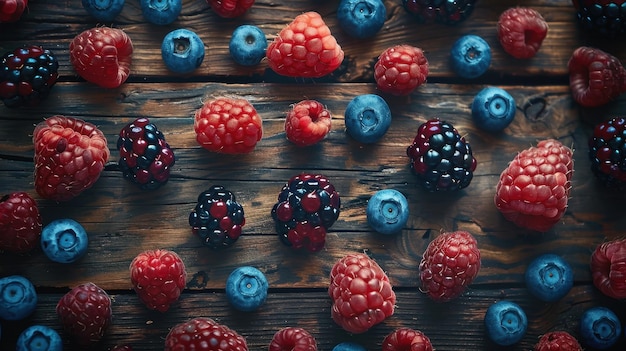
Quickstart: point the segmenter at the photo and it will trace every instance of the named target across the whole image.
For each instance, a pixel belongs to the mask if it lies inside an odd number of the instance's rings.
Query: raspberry
[[[186,284],[186,275],[185,266],[182,260],[175,252],[167,250],[158,249],[145,251],[137,255],[130,264],[130,276],[133,287],[140,299],[148,308],[162,312],[168,311],[171,303],[177,301]]]
[[[570,334],[564,331],[553,331],[542,335],[538,342],[534,347],[533,351],[584,351],[580,345],[576,339]]]
[[[304,247],[313,252],[321,250],[324,246],[327,229],[329,229],[337,219],[340,213],[340,196],[328,179],[324,175],[303,173],[292,177],[283,187],[278,197],[278,201],[271,210],[271,215],[275,222],[277,233],[283,244],[298,249]]]
[[[613,38],[622,35],[626,32],[626,1],[622,0],[573,0],[572,2],[577,12],[577,18],[583,29],[604,37]]]
[[[591,169],[594,174],[602,183],[608,187],[623,188],[626,186],[626,156],[622,151],[626,147],[624,138],[626,135],[626,118],[621,117],[617,117],[596,125],[588,143],[589,149],[589,158],[591,162]]]
[[[330,111],[323,106],[320,102],[313,100],[303,100],[294,105],[287,115],[285,122],[285,131],[288,140],[299,146],[307,146],[312,145],[320,141],[327,135],[331,128],[331,116]]]
[[[408,45],[398,45],[387,48],[383,51],[378,58],[374,66],[374,76],[378,89],[383,92],[398,96],[405,96],[410,94],[419,86],[425,83],[429,72],[428,61],[422,49]]]
[[[515,7],[507,10],[501,13],[497,26],[498,38],[504,50],[513,57],[519,59],[528,59],[535,56],[547,34],[548,29],[548,25],[540,13],[533,9],[522,7]]]
[[[415,351],[433,351],[433,348],[429,338],[423,332],[407,328],[399,328],[386,336],[383,341],[382,346],[382,351],[402,351],[406,350]]]
[[[125,178],[139,185],[140,189],[155,189],[169,181],[170,171],[175,162],[175,156],[173,151],[165,140],[163,133],[147,118],[138,118],[133,122],[128,124],[120,131],[117,143],[117,148],[120,153],[120,158],[118,164]]]
[[[25,253],[39,246],[42,229],[42,219],[36,202],[27,192],[15,192],[10,194],[7,194],[0,198],[0,250],[17,253]]]
[[[424,253],[419,266],[421,286],[421,290],[429,295],[432,300],[439,302],[447,302],[461,295],[469,284],[475,279],[481,267],[480,252],[475,237],[468,232],[464,231],[443,232],[430,242]]]
[[[596,107],[606,104],[620,95],[626,90],[626,70],[617,58],[599,49],[584,46],[576,49],[573,53],[568,63],[569,77],[569,83],[573,98],[579,104],[585,107]]]
[[[21,17],[24,11],[28,5],[28,0],[0,0],[0,23],[6,23],[17,22]]]
[[[245,339],[235,331],[208,318],[199,317],[176,325],[170,330],[165,339],[165,351],[192,351],[196,350],[217,351],[247,351],[248,349]]]
[[[84,79],[105,88],[117,88],[126,81],[130,74],[132,58],[133,46],[131,39],[125,32],[120,29],[108,27],[97,27],[86,30],[74,37],[69,47],[70,51],[70,61],[76,72]]]
[[[547,231],[559,221],[565,212],[571,187],[570,181],[573,171],[572,151],[557,140],[550,139],[539,142],[536,147],[532,147],[521,152],[511,161],[506,169],[501,173],[494,199],[495,205],[505,218],[520,227],[541,232]]]
[[[266,55],[270,68],[278,74],[290,77],[319,78],[331,73],[340,66],[344,58],[344,53],[322,18],[318,12],[307,12],[298,16],[286,27],[281,31],[267,48]]]
[[[198,197],[196,206],[189,216],[189,223],[194,233],[200,237],[205,245],[216,250],[228,247],[235,243],[242,233],[242,228],[245,224],[245,220],[243,207],[237,202],[234,194],[222,186],[216,185],[201,193]]]
[[[44,198],[59,201],[67,201],[77,196],[85,190],[90,188],[99,178],[110,155],[105,136],[94,124],[75,118],[57,115],[47,119],[36,126],[33,133],[35,170],[35,188],[38,194]]]
[[[268,351],[317,351],[317,344],[315,339],[309,332],[302,328],[296,327],[285,327],[275,333],[268,347]]]
[[[209,101],[205,102],[203,106],[195,112],[195,116],[194,129],[196,133],[196,140],[202,147],[210,151],[231,154],[239,154],[252,152],[263,134],[261,118],[253,106],[246,99],[235,99],[222,97]]]
[[[430,0],[402,0],[403,8],[409,13],[413,15],[419,23],[430,23],[434,22],[452,25],[458,24],[468,18],[474,10],[476,0],[460,0],[452,1]]]
[[[605,242],[596,247],[591,257],[591,265],[592,279],[594,284],[603,294],[616,299],[622,299],[626,298],[626,239],[618,239]]]
[[[207,2],[211,7],[214,12],[223,18],[233,18],[241,16],[249,9],[253,6],[255,0],[207,0]]]
[[[372,327],[382,322],[393,314],[396,300],[396,296],[393,290],[388,277],[379,265],[367,255],[358,253],[346,255],[333,265],[330,275],[330,282],[328,293],[332,300],[331,315],[334,321],[349,333],[364,333]]]
[[[61,298],[56,307],[56,312],[64,328],[75,340],[80,346],[87,346],[100,340],[111,323],[112,319],[111,300],[108,294],[94,283],[88,282],[75,287]]]

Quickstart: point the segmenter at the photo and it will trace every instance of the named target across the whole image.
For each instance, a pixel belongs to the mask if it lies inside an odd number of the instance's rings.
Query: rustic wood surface
[[[126,30],[134,44],[132,75],[119,89],[103,89],[83,81],[73,71],[68,58],[68,45],[75,34],[99,24],[85,13],[79,1],[30,0],[28,13],[16,24],[0,24],[0,53],[30,42],[52,49],[60,60],[60,79],[48,99],[38,107],[10,109],[0,105],[0,194],[24,190],[36,197],[45,223],[68,216],[80,222],[90,235],[88,255],[72,265],[52,264],[39,249],[25,255],[0,254],[0,277],[20,273],[33,281],[40,296],[37,311],[23,322],[1,322],[0,350],[12,350],[19,331],[34,323],[52,326],[63,335],[54,310],[59,297],[77,284],[93,281],[113,297],[114,324],[93,350],[108,350],[118,344],[131,344],[135,350],[161,350],[168,330],[175,324],[194,317],[211,317],[245,335],[251,351],[266,349],[275,331],[286,326],[303,326],[316,337],[320,350],[328,351],[340,341],[356,341],[370,350],[379,350],[384,336],[400,326],[425,331],[437,350],[530,350],[541,334],[554,330],[566,330],[579,337],[578,318],[587,307],[609,306],[626,322],[623,302],[604,297],[593,287],[589,270],[589,256],[598,243],[623,236],[626,226],[624,195],[603,188],[592,176],[587,158],[587,140],[595,123],[626,112],[626,97],[596,109],[582,109],[572,100],[568,86],[567,61],[576,46],[595,45],[626,61],[626,46],[619,41],[603,41],[578,30],[570,0],[480,0],[471,18],[456,27],[418,24],[402,9],[400,0],[386,0],[387,20],[381,32],[371,40],[355,40],[341,31],[336,21],[337,0],[258,1],[244,17],[228,20],[216,17],[204,0],[184,0],[182,14],[171,26],[155,26],[143,20],[138,0],[128,0],[120,17],[111,25]],[[569,206],[561,222],[547,233],[537,234],[520,229],[503,219],[492,202],[499,175],[516,153],[546,138],[555,138],[574,148],[575,169]],[[107,137],[113,157],[95,186],[70,202],[58,203],[38,198],[33,188],[32,129],[37,122],[56,114],[78,117],[97,124]],[[295,15],[308,10],[320,11],[347,55],[344,64],[335,74],[319,79],[286,79],[269,71],[265,62],[251,69],[236,65],[228,55],[229,36],[239,24],[252,23],[262,28],[270,41]],[[384,48],[403,42],[423,48],[431,65],[428,82],[407,98],[385,96],[393,113],[392,126],[381,142],[362,146],[344,132],[343,113],[348,102],[357,95],[377,92],[372,77],[373,62]],[[361,335],[349,335],[330,319],[330,300],[326,293],[329,271],[336,260],[351,252],[367,252],[388,274],[398,296],[396,313],[380,325]],[[291,250],[278,241],[269,212],[283,184],[293,175],[306,170],[327,175],[342,196],[341,215],[329,233],[325,250],[312,254]],[[420,123],[435,116],[450,122],[469,140],[479,164],[470,187],[454,194],[435,194],[422,191],[411,174],[405,152]],[[466,294],[451,303],[434,304],[419,291],[417,267],[426,246],[440,231],[467,230],[477,237],[482,256],[482,270]],[[207,98],[236,95],[250,100],[263,119],[264,136],[253,153],[234,157],[210,153],[196,144],[192,114]],[[123,178],[115,163],[117,134],[123,126],[138,117],[149,117],[163,132],[178,158],[169,183],[156,191],[143,192]],[[128,264],[139,251],[157,248],[174,249],[184,260],[188,274],[188,286],[180,300],[166,314],[146,310],[130,287]],[[232,247],[219,253],[204,247],[191,232],[187,219],[199,193],[215,183],[231,189],[245,208],[246,220],[243,237]],[[511,59],[498,44],[495,26],[500,12],[513,5],[531,6],[543,14],[551,28],[537,57],[526,61]],[[526,265],[540,253],[560,253],[574,268],[575,287],[561,302],[540,303],[526,292],[523,276]],[[285,113],[291,104],[309,98],[320,100],[333,114],[333,129],[327,138],[315,146],[299,149],[286,140],[283,127]],[[516,99],[517,111],[514,122],[502,133],[487,133],[475,127],[470,117],[470,105],[474,95],[487,84],[503,87]],[[200,69],[182,77],[167,71],[160,57],[160,44],[165,33],[180,26],[195,30],[205,41],[206,57]],[[229,272],[242,264],[260,268],[269,279],[270,293],[266,304],[256,313],[238,313],[227,304],[223,288]],[[503,298],[518,302],[529,315],[529,331],[521,342],[509,348],[498,347],[486,338],[482,320],[487,306]],[[383,236],[372,231],[366,223],[365,210],[369,196],[383,187],[402,191],[410,202],[411,218],[399,236]],[[476,80],[458,79],[448,67],[448,49],[459,36],[472,33],[483,36],[492,46],[493,59],[488,74]],[[613,350],[625,350],[626,342],[623,337]],[[68,339],[64,341],[66,350],[78,350]]]

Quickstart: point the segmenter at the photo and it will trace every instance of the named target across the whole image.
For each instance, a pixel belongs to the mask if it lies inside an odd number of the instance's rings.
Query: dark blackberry
[[[205,245],[217,250],[228,247],[235,243],[241,235],[245,220],[243,207],[237,202],[234,194],[218,184],[201,193],[198,197],[196,206],[189,216],[189,223],[194,233],[200,237]]]
[[[462,22],[470,16],[475,6],[476,0],[402,0],[403,6],[406,11],[414,15],[418,22],[423,23],[432,23],[434,22],[452,25]]]
[[[577,17],[579,22],[584,29],[590,32],[611,38],[622,35],[626,32],[626,0],[611,1],[603,0],[604,1],[592,0],[572,0],[577,12]]]
[[[338,218],[340,211],[340,196],[328,179],[322,175],[305,173],[292,177],[283,187],[278,197],[278,201],[271,210],[271,215],[275,222],[277,233],[282,243],[295,249],[305,247],[310,251],[319,251],[324,247],[325,243],[326,232]]]
[[[593,133],[589,139],[589,158],[591,162],[591,170],[600,180],[604,184],[609,187],[626,188],[626,119],[622,117],[617,117],[607,121],[603,122],[595,126]]]
[[[59,64],[52,52],[39,46],[28,46],[19,48],[11,52],[5,53],[0,60],[0,98],[7,107],[14,107],[24,105],[35,105],[48,96],[52,86],[57,82]]]
[[[410,166],[412,171],[427,191],[450,191],[457,190],[467,187],[471,181],[477,164],[470,146],[451,124],[437,119],[431,119],[420,126],[412,144],[407,149],[407,154],[411,161]]]
[[[120,153],[119,166],[125,178],[139,185],[141,189],[148,190],[153,190],[164,184],[168,181],[170,175],[170,171],[175,162],[175,157],[173,151],[165,140],[164,136],[148,118],[139,118],[127,125],[120,131],[117,143],[117,148]]]

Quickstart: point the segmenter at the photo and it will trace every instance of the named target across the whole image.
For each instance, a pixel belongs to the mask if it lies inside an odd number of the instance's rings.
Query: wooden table
[[[131,78],[118,89],[103,89],[79,79],[68,62],[68,46],[74,35],[98,24],[85,13],[79,1],[33,0],[20,23],[0,25],[0,52],[28,43],[43,45],[57,54],[60,64],[60,78],[48,99],[38,107],[10,109],[0,105],[0,192],[26,191],[36,196],[33,185],[33,147],[31,139],[34,124],[57,113],[97,123],[106,136],[113,156],[97,184],[74,200],[59,204],[36,197],[45,223],[68,216],[80,222],[89,233],[89,253],[77,263],[65,265],[50,262],[39,249],[25,255],[0,254],[0,276],[20,273],[33,281],[40,299],[35,314],[21,322],[2,322],[1,350],[11,350],[20,331],[32,324],[44,324],[62,332],[55,313],[56,301],[71,288],[90,280],[106,290],[113,299],[114,323],[94,350],[108,350],[118,344],[131,344],[135,350],[161,350],[168,330],[177,323],[200,316],[213,318],[244,335],[251,350],[265,350],[275,332],[286,326],[302,326],[315,336],[320,350],[328,350],[341,341],[359,342],[369,350],[380,349],[383,338],[399,326],[419,329],[429,336],[436,350],[529,350],[544,332],[563,329],[577,336],[579,319],[584,309],[600,305],[610,307],[626,322],[623,303],[605,297],[590,283],[589,256],[598,243],[622,236],[626,227],[623,194],[603,188],[592,176],[587,157],[587,139],[595,123],[626,112],[626,97],[596,109],[582,109],[572,100],[568,85],[567,61],[576,46],[595,45],[626,61],[626,47],[615,42],[595,40],[579,30],[570,0],[480,0],[470,19],[456,27],[417,24],[401,7],[401,0],[385,1],[388,13],[384,28],[371,40],[354,40],[341,31],[336,20],[337,1],[258,1],[244,17],[228,20],[218,18],[203,0],[184,0],[182,13],[173,25],[159,27],[143,20],[138,0],[128,1],[113,26],[126,30],[135,45]],[[515,227],[499,214],[492,201],[499,175],[516,153],[546,138],[556,138],[575,149],[575,170],[569,207],[561,222],[545,234],[535,234]],[[309,10],[320,12],[346,53],[345,65],[334,75],[315,80],[282,78],[268,70],[266,61],[253,68],[238,67],[229,56],[228,41],[236,26],[246,23],[261,26],[269,40],[299,13]],[[373,62],[386,47],[403,43],[423,48],[431,65],[428,82],[406,98],[385,96],[392,109],[393,123],[383,140],[370,146],[357,143],[345,133],[343,114],[347,103],[358,94],[377,93],[372,73]],[[397,294],[397,313],[363,335],[350,335],[332,322],[327,292],[330,268],[340,257],[353,252],[366,252],[386,270]],[[298,252],[280,244],[269,212],[287,178],[304,171],[322,173],[330,178],[342,198],[341,215],[329,233],[325,250],[317,253]],[[423,192],[410,172],[405,152],[420,123],[435,116],[450,122],[469,140],[479,163],[471,186],[453,195]],[[441,231],[466,230],[476,235],[482,255],[482,270],[464,296],[446,304],[434,304],[418,288],[418,264],[428,243]],[[247,98],[263,118],[264,137],[251,155],[230,156],[210,153],[196,144],[192,116],[204,100],[222,95]],[[142,191],[123,178],[116,165],[118,130],[137,117],[149,117],[163,132],[178,158],[169,183],[156,191]],[[185,260],[189,283],[180,300],[166,314],[147,310],[132,290],[128,270],[131,259],[141,251],[156,248],[173,249]],[[246,220],[243,237],[232,247],[219,253],[203,246],[188,225],[188,217],[199,193],[217,183],[231,189],[245,208]],[[550,30],[536,58],[524,61],[511,58],[499,46],[495,27],[500,12],[519,4],[537,9],[549,21]],[[574,267],[575,287],[558,303],[543,303],[529,296],[522,277],[527,263],[542,253],[559,253]],[[300,149],[286,140],[282,123],[291,104],[307,98],[318,99],[333,113],[333,129],[327,138],[317,145]],[[471,121],[469,107],[474,95],[485,86],[497,85],[509,91],[518,104],[515,120],[503,133],[493,134],[478,129]],[[411,214],[406,228],[398,236],[384,236],[371,231],[366,222],[365,209],[369,196],[383,188],[399,189],[409,199]],[[179,76],[168,71],[161,60],[160,43],[166,33],[181,26],[196,31],[206,43],[204,64],[190,76]],[[499,348],[486,338],[482,320],[487,306],[503,299],[515,300],[529,316],[528,332],[521,342],[511,348]],[[235,267],[252,264],[266,274],[271,288],[265,305],[257,312],[241,314],[228,305],[224,291],[226,278]],[[449,70],[448,50],[459,36],[472,33],[484,37],[492,47],[493,60],[489,72],[477,80],[461,80]],[[65,350],[78,349],[65,339]],[[623,337],[614,350],[626,348]]]

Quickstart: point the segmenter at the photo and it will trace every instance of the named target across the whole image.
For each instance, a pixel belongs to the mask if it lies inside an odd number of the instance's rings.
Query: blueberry
[[[621,325],[619,320],[615,313],[609,309],[604,307],[592,307],[585,311],[581,317],[580,326],[581,336],[584,342],[589,346],[596,349],[607,349],[614,345],[618,340],[621,334]]]
[[[259,27],[251,25],[241,25],[234,30],[229,43],[229,51],[231,56],[236,63],[246,66],[253,66],[259,64],[261,60],[265,57],[267,46],[267,40],[263,31]]]
[[[486,329],[488,337],[495,343],[502,346],[510,346],[520,341],[524,336],[526,332],[528,324],[527,316],[519,305],[510,301],[500,301],[491,305],[487,310],[484,319]]]
[[[114,20],[121,12],[124,6],[125,0],[82,0],[82,5],[88,13],[99,21],[106,22],[110,22]]]
[[[36,309],[37,301],[37,296],[34,285],[25,277],[18,275],[12,275],[0,279],[0,319],[14,321],[21,320],[29,316]]]
[[[506,91],[500,88],[494,87],[486,87],[479,92],[474,98],[471,108],[473,121],[482,129],[492,132],[497,132],[502,130],[508,126],[515,117],[516,109],[515,99]]]
[[[573,273],[571,267],[561,256],[553,254],[544,254],[534,259],[528,266],[525,273],[525,280],[527,288],[531,294],[540,300],[546,302],[554,302],[559,300],[565,296],[571,289],[573,285]]]
[[[162,58],[168,69],[174,72],[184,74],[192,72],[202,64],[205,54],[205,50],[204,43],[196,33],[187,29],[177,29],[168,33],[164,38],[162,42],[161,49]]]
[[[465,35],[458,39],[453,45],[450,52],[451,64],[453,71],[461,77],[469,79],[476,78],[484,74],[488,69],[491,62],[491,52],[489,44],[481,37],[474,35]]]
[[[141,0],[141,8],[144,18],[151,23],[158,25],[168,25],[175,21],[179,15],[182,9],[182,0]]]
[[[240,311],[249,312],[258,309],[266,300],[268,289],[268,283],[263,273],[256,268],[249,266],[243,266],[235,269],[229,276],[226,283],[226,294],[229,301],[234,308]]]
[[[41,325],[33,325],[22,331],[17,340],[16,347],[16,351],[59,351],[63,350],[63,344],[60,335],[53,329],[49,327]]]
[[[390,108],[384,99],[378,95],[374,94],[365,94],[357,96],[350,101],[346,107],[344,119],[347,133],[356,140],[362,143],[373,143],[381,139],[390,127],[392,118]]]
[[[406,224],[409,216],[409,209],[406,197],[400,192],[394,189],[385,189],[377,192],[369,199],[366,211],[368,224],[376,231],[383,234],[394,234],[399,233]]]
[[[333,347],[332,351],[367,351],[367,349],[363,346],[359,344],[352,342],[341,342]]]
[[[48,258],[53,261],[60,263],[70,263],[74,262],[86,254],[88,246],[88,237],[84,228],[77,222],[71,219],[58,219],[51,222],[43,228],[41,235],[41,247]]]
[[[361,39],[371,37],[378,33],[384,24],[386,17],[386,9],[383,0],[341,0],[338,7],[337,14],[337,19],[341,28],[348,34],[353,37]]]

